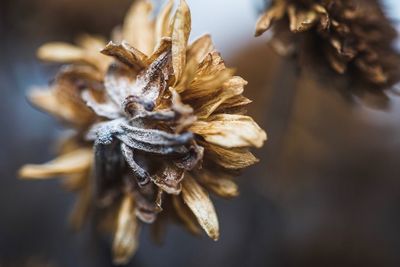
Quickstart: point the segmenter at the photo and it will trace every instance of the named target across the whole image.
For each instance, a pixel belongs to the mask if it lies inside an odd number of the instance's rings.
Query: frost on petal
[[[93,159],[93,154],[92,149],[86,149],[82,148],[74,151],[67,154],[62,155],[51,161],[47,163],[39,165],[33,164],[29,164],[22,167],[19,172],[20,177],[24,178],[28,178],[43,179],[58,176],[64,176],[84,172],[91,166]]]
[[[219,236],[219,225],[217,216],[215,210],[214,206],[205,190],[191,177],[188,174],[183,181],[182,192],[182,197],[185,203],[190,209],[196,217],[200,225],[204,229],[208,236],[214,240],[218,240]]]
[[[133,197],[130,195],[126,195],[123,200],[120,207],[117,218],[116,231],[114,237],[112,249],[113,253],[113,262],[118,265],[125,264],[130,260],[136,251],[138,246],[139,226],[135,214],[135,205]]]

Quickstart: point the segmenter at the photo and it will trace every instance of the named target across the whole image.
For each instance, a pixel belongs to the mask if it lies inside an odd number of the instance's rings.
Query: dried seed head
[[[191,44],[187,44],[191,27],[190,11],[186,3],[182,0],[175,14],[171,14],[173,1],[169,2],[154,21],[150,19],[151,5],[146,1],[136,1],[130,10],[120,33],[121,41],[115,40],[107,44],[92,37],[86,37],[85,45],[80,47],[57,43],[40,47],[39,54],[43,60],[72,63],[66,71],[62,71],[51,87],[45,91],[34,91],[30,96],[33,103],[54,115],[74,128],[77,134],[69,140],[71,149],[60,152],[60,156],[55,160],[43,165],[28,165],[21,170],[21,177],[46,178],[54,175],[65,176],[70,189],[79,193],[79,200],[73,220],[78,227],[90,212],[101,211],[112,216],[98,216],[101,224],[114,233],[113,253],[115,263],[126,263],[136,250],[139,224],[156,222],[160,212],[173,215],[193,233],[197,233],[200,226],[215,241],[219,236],[219,228],[216,213],[206,189],[222,197],[233,197],[238,195],[238,186],[231,180],[233,171],[252,165],[257,161],[249,149],[253,147],[261,147],[266,138],[265,132],[248,116],[242,114],[243,107],[252,102],[241,94],[246,83],[241,77],[233,76],[233,70],[226,67],[219,53],[215,51],[209,35],[202,36]],[[104,46],[100,54],[93,53],[91,45],[97,48],[101,42]],[[107,218],[115,218],[110,225]]]
[[[274,26],[274,34],[272,38],[272,43],[279,51],[284,52],[293,51],[289,47],[297,48],[296,52],[301,54],[301,58],[319,57],[321,53],[325,55],[325,60],[334,71],[340,74],[346,74],[349,79],[357,83],[367,83],[379,88],[386,88],[395,83],[399,80],[400,55],[393,47],[393,43],[398,35],[383,12],[378,0],[309,0],[305,1],[285,0],[273,0],[267,9],[261,16],[257,22],[255,35],[258,36]]]

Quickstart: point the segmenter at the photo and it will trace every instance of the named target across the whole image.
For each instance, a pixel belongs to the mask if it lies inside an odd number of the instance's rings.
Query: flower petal
[[[189,8],[187,4],[184,0],[181,0],[178,8],[175,14],[173,25],[172,40],[172,60],[175,77],[175,83],[177,84],[180,79],[181,79],[186,62],[186,52],[187,44],[191,29],[191,17]]]
[[[270,28],[273,21],[280,19],[284,16],[285,12],[286,4],[284,1],[277,1],[277,3],[264,13],[258,20],[256,26],[255,36],[259,36]]]
[[[252,165],[258,162],[258,160],[248,149],[244,148],[232,148],[228,149],[206,142],[199,142],[199,144],[205,148],[205,159],[209,160],[227,169],[233,169],[231,170],[241,169]]]
[[[97,48],[91,47],[90,50],[66,43],[60,42],[51,42],[53,43],[48,43],[40,47],[37,52],[37,57],[41,60],[50,62],[61,63],[83,63],[88,64],[102,71],[105,71],[110,62],[107,58],[103,56],[95,50]]]
[[[201,229],[200,229],[196,218],[190,210],[186,205],[184,205],[183,201],[180,196],[172,196],[172,201],[175,211],[177,215],[182,221],[188,231],[195,235],[199,235],[201,233]]]
[[[146,67],[145,63],[147,59],[147,56],[138,50],[132,47],[126,42],[123,41],[122,43],[118,45],[110,41],[105,48],[100,52],[106,55],[115,57],[118,60],[134,70],[139,71]]]
[[[196,177],[202,185],[220,197],[229,198],[235,197],[239,195],[239,189],[237,183],[233,182],[230,175],[222,173],[223,172],[212,170],[214,171],[203,169],[196,173]]]
[[[230,79],[224,83],[220,91],[215,94],[210,95],[210,97],[203,101],[203,105],[197,108],[196,108],[195,112],[196,116],[200,119],[205,119],[209,117],[220,105],[224,103],[229,99],[242,94],[244,89],[243,87],[248,83],[240,77],[236,76]]]
[[[69,63],[84,62],[86,61],[85,54],[84,50],[80,47],[65,43],[59,42],[49,43],[45,44],[38,49],[37,53],[37,57],[42,60],[45,61],[60,63]]]
[[[169,32],[170,30],[170,18],[172,9],[174,4],[174,0],[169,0],[167,3],[158,15],[156,21],[155,27],[155,31],[156,41],[158,42],[164,37],[169,37],[171,33]]]
[[[206,141],[226,148],[243,147],[248,147],[252,146],[257,147],[261,147],[266,139],[266,134],[254,121],[251,117],[243,115],[225,114],[218,114],[210,117],[208,121],[195,121],[189,129],[195,133],[204,137]]]
[[[187,50],[187,55],[188,61],[192,60],[198,64],[199,64],[203,61],[207,54],[211,53],[214,49],[214,48],[211,37],[209,34],[205,34],[197,39],[191,44]]]
[[[21,168],[19,172],[19,176],[23,178],[28,178],[43,179],[57,176],[61,176],[74,174],[84,172],[90,167],[93,161],[93,154],[92,149],[88,149],[82,148],[61,156],[47,163],[39,165],[31,164],[26,165]]]
[[[134,2],[134,3],[129,10],[125,18],[122,30],[122,38],[135,48],[141,51],[147,55],[151,54],[154,46],[154,22],[150,18],[151,13],[153,8],[150,1],[143,0],[139,0]]]
[[[113,262],[118,265],[125,264],[130,260],[136,251],[138,246],[139,230],[139,225],[136,218],[134,210],[135,210],[133,197],[130,195],[126,195],[123,200],[120,207],[117,219],[117,226],[116,231],[114,235],[113,246],[112,248],[113,252]]]
[[[91,187],[88,180],[86,175],[86,179],[85,183],[86,183],[83,188],[79,190],[76,202],[75,203],[72,211],[70,215],[69,220],[71,225],[74,230],[80,230],[88,217],[89,213],[92,203],[92,198],[93,196],[91,191]]]
[[[208,195],[205,191],[193,178],[188,175],[187,174],[182,183],[182,197],[185,203],[191,210],[196,217],[200,225],[204,229],[208,236],[214,240],[218,240],[219,236],[219,225],[218,220],[213,203],[211,201]]]

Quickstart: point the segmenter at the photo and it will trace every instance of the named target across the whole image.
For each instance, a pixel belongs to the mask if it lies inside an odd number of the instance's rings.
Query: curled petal
[[[112,121],[99,123],[94,125],[89,131],[87,135],[87,140],[96,140],[97,143],[107,145],[112,143],[115,137],[133,149],[154,154],[165,155],[175,155],[175,156],[187,154],[189,152],[189,148],[187,145],[191,143],[193,139],[193,134],[190,132],[186,132],[179,134],[172,134],[156,129],[146,129],[129,125],[128,125],[126,121],[120,119]]]
[[[107,44],[107,46],[100,52],[106,55],[115,57],[118,60],[133,69],[139,71],[144,68],[145,68],[146,64],[145,63],[147,59],[147,56],[135,48],[130,46],[127,42],[122,42],[122,43],[118,45],[112,42],[111,42]]]
[[[223,114],[213,115],[207,122],[202,121],[198,121],[192,124],[192,126],[188,129],[204,137],[206,141],[226,148],[243,147],[251,147],[249,146],[261,147],[266,139],[266,133],[255,123],[251,117],[243,115]]]
[[[175,14],[173,25],[172,40],[172,62],[174,71],[175,79],[175,84],[181,79],[186,62],[186,49],[189,36],[191,29],[191,17],[189,8],[185,1],[181,0],[178,8]]]
[[[113,262],[118,265],[125,264],[130,260],[136,251],[138,246],[139,226],[135,215],[134,198],[130,195],[126,195],[123,200],[120,207],[118,214],[116,231],[114,237],[112,249],[113,253]]]
[[[120,113],[119,108],[114,102],[110,101],[102,103],[97,102],[94,98],[89,91],[85,90],[82,94],[82,98],[86,103],[86,105],[94,111],[98,116],[110,119],[110,120],[119,118],[121,114]]]
[[[150,176],[148,172],[139,165],[135,160],[134,156],[134,152],[125,144],[121,144],[121,149],[123,156],[133,172],[134,175],[138,181],[139,185],[143,185],[147,184],[150,180]]]
[[[185,203],[190,209],[196,217],[200,225],[204,229],[208,236],[214,240],[218,240],[219,236],[219,225],[217,216],[215,210],[214,206],[211,201],[208,195],[202,187],[191,177],[188,174],[183,181],[182,193],[182,197]]]
[[[154,177],[152,177],[155,184],[167,193],[170,194],[178,195],[181,191],[181,182],[184,177],[184,169],[178,168],[179,167],[172,165],[174,164],[167,164],[163,170],[161,174],[157,175]]]
[[[47,163],[39,165],[29,164],[22,167],[19,172],[19,176],[23,178],[27,178],[44,179],[56,176],[63,176],[80,173],[87,171],[90,167],[93,161],[93,154],[92,149],[88,149],[82,148],[66,154],[62,155],[55,159]]]

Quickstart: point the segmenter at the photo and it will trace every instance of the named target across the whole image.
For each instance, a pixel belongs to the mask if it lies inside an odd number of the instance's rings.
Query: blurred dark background
[[[256,152],[261,159],[260,163],[246,171],[238,180],[241,187],[241,197],[230,201],[215,199],[221,227],[221,239],[216,243],[205,238],[195,238],[176,226],[169,226],[164,244],[159,247],[150,241],[148,228],[142,232],[140,247],[130,266],[266,266],[274,267],[299,266],[400,266],[400,97],[394,92],[383,99],[373,94],[367,94],[360,98],[345,97],[332,75],[318,76],[312,66],[306,65],[300,69],[293,60],[279,58],[266,44],[266,39],[253,39],[253,27],[262,1],[193,0],[188,2],[192,9],[193,25],[192,38],[209,31],[228,65],[237,68],[239,74],[250,82],[245,95],[254,100],[249,111],[267,132],[269,139],[265,147]],[[39,45],[47,41],[71,41],[80,33],[91,33],[107,36],[115,25],[120,24],[131,0],[0,0],[0,87],[2,99],[0,106],[0,266],[75,266],[92,267],[111,266],[110,251],[107,240],[99,240],[94,237],[89,227],[80,233],[74,233],[68,228],[67,218],[75,196],[61,189],[59,180],[37,181],[21,181],[16,178],[17,169],[25,163],[39,163],[52,159],[54,143],[62,129],[51,117],[31,108],[25,98],[26,91],[33,85],[46,85],[57,70],[56,66],[39,63],[35,58],[35,51]],[[393,17],[400,16],[394,12],[394,3],[387,3]]]

